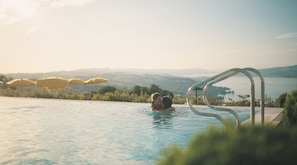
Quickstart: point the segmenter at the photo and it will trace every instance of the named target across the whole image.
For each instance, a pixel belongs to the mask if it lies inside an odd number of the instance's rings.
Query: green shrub
[[[296,154],[297,152],[297,145],[296,141],[297,137],[297,129],[289,129],[278,127],[279,128],[271,127],[260,127],[243,127],[236,129],[229,128],[224,131],[219,129],[211,128],[205,132],[196,136],[184,151],[175,146],[168,149],[164,150],[164,157],[157,163],[160,165],[260,165],[267,164],[271,165],[275,164],[279,165],[280,164],[290,165],[296,164],[297,160]]]
[[[173,104],[185,104],[186,103],[186,99],[182,97],[174,97],[173,100]]]
[[[296,127],[297,125],[297,90],[293,90],[291,93],[286,96],[286,100],[284,104],[284,109],[282,117],[282,120],[287,127]]]
[[[284,106],[285,100],[286,102],[286,98],[288,94],[289,93],[284,93],[282,94],[277,98],[275,102],[276,106],[281,107],[283,108]]]

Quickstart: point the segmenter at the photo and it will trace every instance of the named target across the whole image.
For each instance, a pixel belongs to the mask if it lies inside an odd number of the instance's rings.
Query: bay
[[[297,78],[289,78],[269,77],[264,77],[265,90],[265,94],[269,99],[269,97],[273,100],[277,99],[281,94],[286,93],[291,93],[292,90],[297,89]],[[251,91],[251,87],[249,79],[246,77],[231,77],[215,84],[215,86],[222,86],[230,88],[235,93],[231,94],[225,95],[225,101],[229,99],[230,98],[234,100],[239,100],[238,94],[239,95],[250,95]],[[260,99],[261,93],[261,82],[259,78],[254,78],[255,86],[255,95],[256,99]]]

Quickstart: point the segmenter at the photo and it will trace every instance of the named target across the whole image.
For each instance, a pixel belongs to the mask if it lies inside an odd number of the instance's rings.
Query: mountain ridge
[[[12,73],[4,74],[2,75],[10,76],[14,78],[19,78],[21,77],[35,79],[43,77],[63,77],[67,78],[76,77],[87,77],[91,78],[101,74],[112,73],[117,73],[134,74],[138,75],[138,74],[161,75],[168,75],[180,77],[210,77],[224,71],[217,71],[204,69],[200,68],[184,69],[140,69],[134,68],[124,69],[120,68],[116,69],[104,68],[82,68],[84,69],[79,69],[67,71],[60,71],[32,73]],[[297,65],[291,65],[293,66],[274,67],[270,68],[258,69],[263,76],[264,77],[280,77],[293,78],[297,78]]]
[[[15,78],[27,78],[32,80],[36,80],[40,78],[47,77],[61,77],[69,79],[70,78],[79,78],[85,80],[95,77],[102,77],[108,79],[107,83],[100,84],[97,86],[104,86],[109,85],[118,87],[119,89],[126,90],[132,89],[135,85],[144,86],[148,87],[153,84],[157,85],[163,89],[164,89],[184,95],[186,94],[188,88],[194,84],[209,77],[220,73],[197,68],[196,69],[174,70],[162,70],[154,69],[156,70],[134,69],[117,69],[95,68],[90,68],[88,69],[80,69],[69,71],[61,71],[41,73],[24,73],[4,74],[5,76]],[[297,65],[292,66],[260,69],[259,70],[264,77],[277,77],[279,76],[287,78],[297,78]]]

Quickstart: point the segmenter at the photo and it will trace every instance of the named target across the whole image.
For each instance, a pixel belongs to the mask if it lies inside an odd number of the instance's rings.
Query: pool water
[[[163,149],[172,145],[176,145],[182,148],[186,147],[189,141],[198,133],[203,131],[211,125],[223,126],[217,119],[206,117],[202,117],[195,114],[185,105],[174,105],[176,108],[176,112],[168,113],[157,113],[151,112],[150,104],[138,103],[109,102],[95,101],[60,100],[50,99],[19,98],[0,97],[0,164],[154,164],[160,159],[162,150]],[[237,110],[241,119],[245,120],[249,118],[249,110]],[[224,116],[228,118],[232,115],[226,116]]]

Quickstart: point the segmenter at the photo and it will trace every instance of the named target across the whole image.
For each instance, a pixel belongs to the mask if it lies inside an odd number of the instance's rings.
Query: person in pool
[[[152,110],[159,110],[163,108],[162,102],[162,98],[160,94],[158,93],[154,93],[151,95],[151,99],[152,103],[151,106]]]
[[[151,96],[152,103],[151,108],[152,106],[152,111],[159,112],[170,111],[175,110],[173,106],[172,108],[172,102],[171,98],[170,98],[167,96],[163,96],[163,97],[158,93],[153,93]]]

